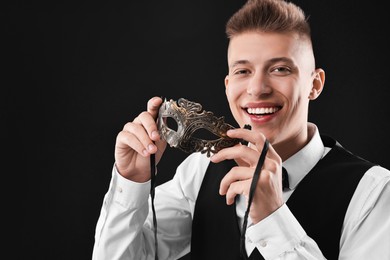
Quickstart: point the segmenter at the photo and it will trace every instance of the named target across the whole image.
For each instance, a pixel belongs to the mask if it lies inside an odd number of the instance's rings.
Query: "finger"
[[[236,160],[236,162],[240,161],[246,163],[247,166],[252,166],[256,164],[259,156],[257,151],[244,145],[235,145],[237,146],[226,148],[221,150],[217,153],[212,155],[210,159],[211,159],[212,162],[216,163],[220,162],[224,160],[232,159]]]
[[[119,149],[128,149],[129,147],[134,150],[138,153],[145,157],[149,155],[144,146],[133,134],[125,131],[122,131],[118,133],[116,143],[116,148]]]
[[[227,173],[221,181],[220,183],[220,187],[219,191],[220,195],[225,195],[227,192],[231,184],[238,181],[242,181],[253,177],[253,168],[235,166]]]
[[[266,139],[266,137],[260,132],[255,130],[251,130],[243,128],[235,128],[237,129],[232,129],[227,131],[227,135],[232,138],[242,139],[249,142],[253,144],[260,143],[264,143]]]
[[[156,141],[160,140],[160,136],[158,130],[157,124],[155,120],[151,115],[149,112],[144,111],[134,120],[134,124],[135,123],[142,126],[148,135],[151,140]]]
[[[242,167],[236,166],[231,169],[224,177],[221,181],[219,191],[220,195],[225,195],[227,192],[231,184],[235,182],[240,181],[251,179],[253,178],[255,168],[246,167]],[[267,158],[264,163],[263,167],[261,170],[262,174],[260,174],[260,178],[264,180],[261,181],[267,183],[267,177],[262,173],[267,172],[265,173],[266,175],[273,174],[278,174],[278,172],[279,164],[275,161],[271,159]]]
[[[148,101],[147,106],[147,111],[142,112],[137,118],[135,118],[133,122],[139,124],[143,125],[146,130],[148,133],[150,138],[154,141],[156,141],[160,139],[160,137],[157,126],[156,121],[159,112],[159,108],[163,100],[159,97],[153,97]]]
[[[147,104],[147,112],[149,112],[152,116],[155,120],[156,119],[159,111],[160,105],[162,104],[163,100],[159,97],[154,97],[150,99]]]
[[[125,132],[123,135],[125,136],[127,142],[126,143],[132,148],[141,154],[145,156],[156,152],[157,148],[153,141],[150,137],[143,125],[138,124],[134,123],[127,123],[124,127],[123,131],[121,132]],[[131,134],[130,135],[126,135],[124,134],[127,133]],[[142,145],[142,148],[139,146]]]
[[[237,181],[231,184],[228,189],[226,195],[226,201],[227,205],[231,205],[234,203],[236,195],[243,195],[247,197],[248,199],[248,192],[250,185],[251,179],[246,179],[248,180],[238,181]]]
[[[160,139],[160,137],[156,121],[159,111],[159,109],[163,101],[160,97],[153,97],[148,101],[147,108],[147,112],[152,116],[153,120],[153,122],[149,120],[147,122],[143,122],[148,133],[150,137],[153,141],[156,141]]]

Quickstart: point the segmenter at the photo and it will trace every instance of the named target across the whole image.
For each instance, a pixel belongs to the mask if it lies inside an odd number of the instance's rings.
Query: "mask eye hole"
[[[212,141],[221,138],[208,130],[204,128],[199,128],[201,129],[198,129],[191,135],[195,138],[204,140],[208,141]]]
[[[178,125],[176,121],[171,117],[164,117],[163,120],[164,124],[170,129],[176,132],[177,132],[178,128]]]

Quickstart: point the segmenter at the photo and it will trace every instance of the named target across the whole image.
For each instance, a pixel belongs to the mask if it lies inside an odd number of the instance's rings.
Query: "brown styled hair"
[[[306,36],[310,41],[311,37],[311,33],[310,26],[302,9],[293,3],[282,0],[248,0],[228,21],[226,25],[226,33],[228,38],[230,39],[236,35],[244,32],[251,31],[271,32],[280,33],[297,33],[301,36]]]

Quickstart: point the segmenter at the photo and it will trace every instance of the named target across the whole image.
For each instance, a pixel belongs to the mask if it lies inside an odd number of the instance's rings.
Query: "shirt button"
[[[251,239],[249,238],[246,239],[248,243],[253,243]]]
[[[117,190],[119,193],[122,193],[122,188],[120,187],[118,187]]]
[[[266,247],[267,245],[267,241],[263,240],[260,241],[260,246],[262,247]]]

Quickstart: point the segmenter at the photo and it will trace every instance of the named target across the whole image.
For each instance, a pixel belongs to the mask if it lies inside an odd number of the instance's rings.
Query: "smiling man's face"
[[[274,146],[281,145],[290,145],[296,142],[306,142],[307,136],[308,104],[310,100],[315,99],[322,90],[323,84],[316,84],[315,81],[318,74],[315,69],[315,63],[312,48],[309,40],[300,37],[296,34],[265,33],[254,31],[237,34],[230,41],[228,52],[228,58],[229,74],[225,77],[226,94],[232,114],[239,125],[250,124],[253,130],[260,130]]]

